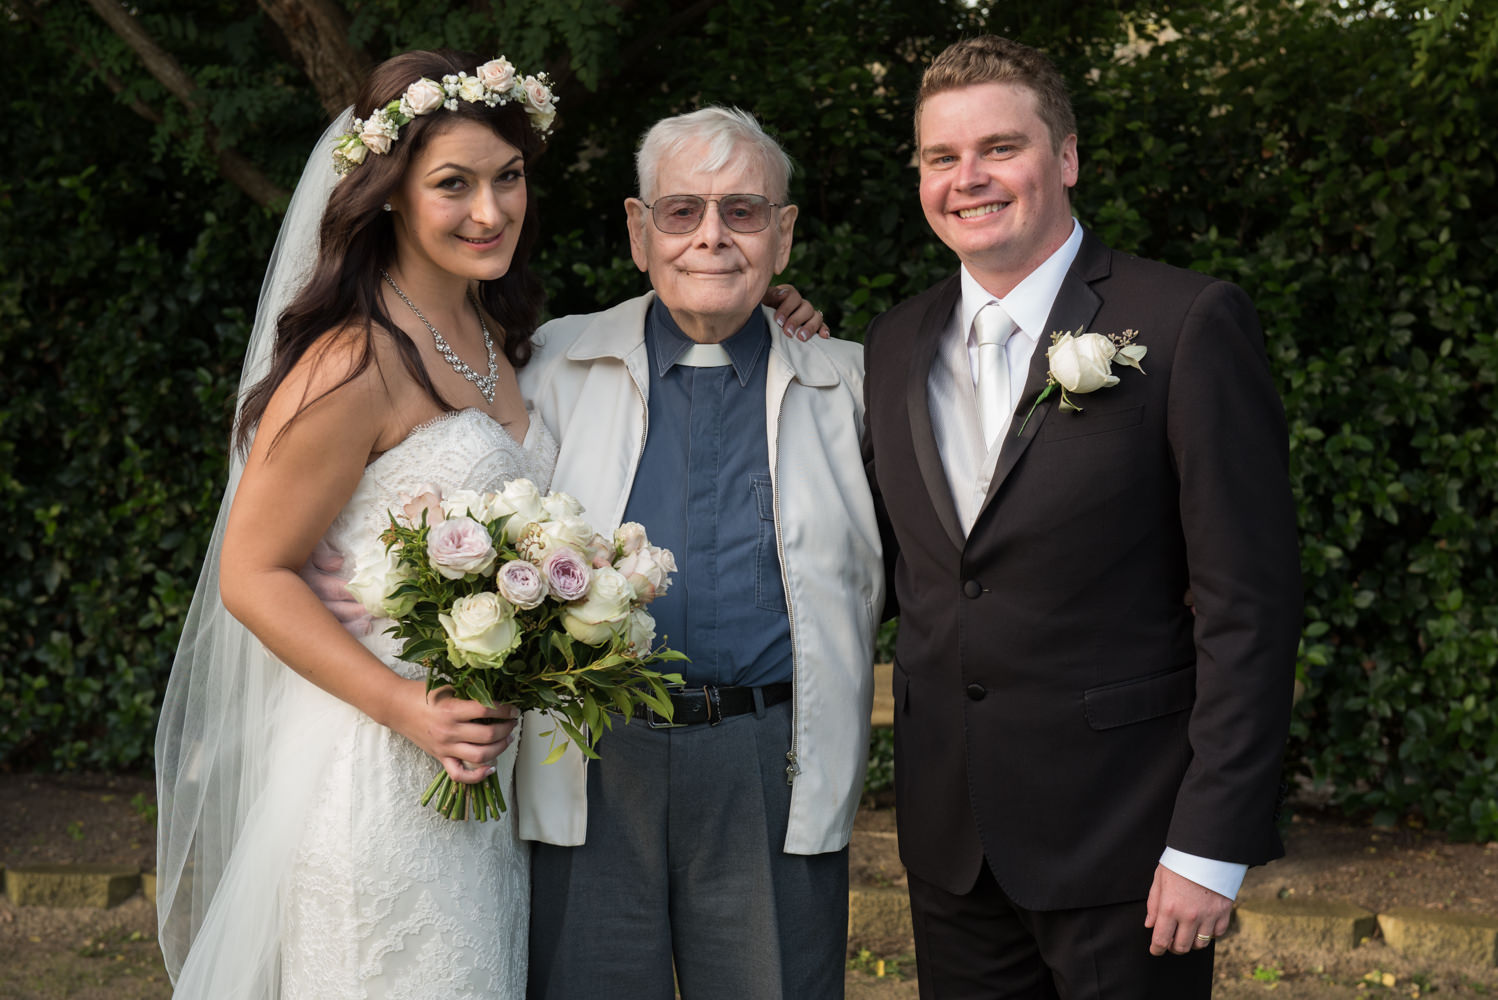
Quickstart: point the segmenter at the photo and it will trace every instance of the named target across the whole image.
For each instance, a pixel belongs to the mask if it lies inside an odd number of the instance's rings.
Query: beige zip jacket
[[[778,544],[790,623],[794,665],[793,742],[787,761],[792,790],[786,853],[815,854],[839,850],[848,843],[865,775],[871,709],[873,640],[885,594],[881,544],[859,445],[863,422],[862,349],[857,343],[835,340],[800,341],[775,334],[771,338],[765,412]],[[552,487],[575,495],[596,530],[610,533],[621,521],[645,441],[649,382],[643,331],[653,292],[600,313],[562,318],[545,324],[535,335],[536,356],[519,374],[522,392],[561,444]],[[541,763],[550,747],[546,717],[530,713],[522,725],[516,769],[516,807],[522,838],[565,846],[583,844],[586,834],[585,758],[574,748],[552,765]]]

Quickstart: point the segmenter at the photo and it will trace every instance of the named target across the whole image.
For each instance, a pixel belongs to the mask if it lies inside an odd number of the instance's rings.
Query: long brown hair
[[[307,284],[278,319],[270,372],[246,393],[235,431],[235,447],[246,450],[270,398],[311,346],[328,332],[351,327],[363,329],[363,351],[357,364],[335,388],[302,402],[293,421],[314,402],[362,374],[371,362],[377,325],[387,335],[397,328],[383,307],[380,271],[393,261],[396,247],[393,221],[383,207],[429,139],[460,119],[479,122],[521,151],[528,169],[544,149],[544,141],[534,130],[523,107],[517,102],[496,106],[459,100],[455,108],[417,117],[403,127],[386,155],[368,155],[363,163],[336,184],[321,220],[318,261]],[[516,369],[527,363],[543,297],[540,281],[529,269],[528,260],[539,230],[535,198],[530,198],[509,269],[502,277],[478,284],[479,305],[500,324],[504,354]],[[354,104],[355,115],[367,119],[376,109],[398,98],[415,80],[475,71],[480,60],[466,53],[447,51],[407,51],[374,68]],[[414,344],[405,336],[392,336],[405,368],[444,411],[454,409],[435,388]]]

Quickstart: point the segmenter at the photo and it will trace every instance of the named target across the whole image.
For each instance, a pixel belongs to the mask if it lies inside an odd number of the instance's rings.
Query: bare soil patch
[[[1416,828],[1375,829],[1309,807],[1298,810],[1287,830],[1287,857],[1249,873],[1242,895],[1340,899],[1376,912],[1402,906],[1498,915],[1498,844],[1458,844]],[[0,996],[20,1000],[165,1000],[171,995],[155,940],[155,913],[151,902],[140,895],[109,911],[15,907],[0,897]],[[154,784],[148,776],[0,774],[0,865],[98,862],[155,869]],[[1498,970],[1490,968],[1430,968],[1398,957],[1376,937],[1351,953],[1262,953],[1232,933],[1218,943],[1216,998],[1271,997],[1275,1000],[1343,1000],[1354,997],[1498,997]],[[852,943],[847,984],[849,1000],[915,1000],[913,943],[899,938]],[[853,886],[905,888],[905,872],[898,859],[893,810],[877,802],[859,813],[849,859]],[[882,960],[886,975],[873,975]]]

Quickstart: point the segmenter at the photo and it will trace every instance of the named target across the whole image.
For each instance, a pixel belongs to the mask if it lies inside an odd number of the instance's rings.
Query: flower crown
[[[478,67],[474,76],[463,73],[445,75],[440,83],[423,77],[410,85],[399,99],[375,110],[367,120],[355,118],[349,131],[340,138],[333,152],[334,168],[341,175],[345,175],[364,162],[368,152],[384,155],[399,136],[399,129],[416,117],[432,113],[441,108],[456,110],[459,99],[471,103],[482,102],[491,107],[516,101],[522,103],[534,129],[543,137],[549,136],[556,113],[556,99],[549,87],[549,79],[545,73],[521,78],[507,58],[499,57]]]

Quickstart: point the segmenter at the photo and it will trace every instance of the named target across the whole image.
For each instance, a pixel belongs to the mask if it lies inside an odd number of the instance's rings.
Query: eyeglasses
[[[716,202],[721,220],[726,227],[735,232],[746,234],[761,232],[769,226],[773,209],[779,207],[779,203],[771,203],[764,196],[753,194],[729,194],[712,198],[684,194],[659,197],[654,205],[646,205],[651,211],[655,226],[666,234],[681,235],[693,233],[702,224],[708,202]]]

